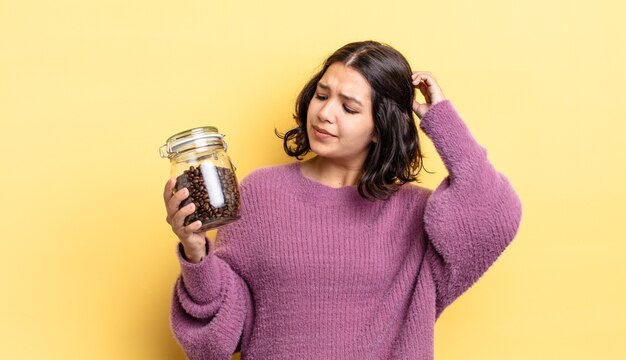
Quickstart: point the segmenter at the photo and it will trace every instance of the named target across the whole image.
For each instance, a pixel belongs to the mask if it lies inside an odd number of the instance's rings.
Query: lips
[[[329,132],[328,131],[314,125],[312,126],[314,130],[320,133],[335,137],[337,136]]]

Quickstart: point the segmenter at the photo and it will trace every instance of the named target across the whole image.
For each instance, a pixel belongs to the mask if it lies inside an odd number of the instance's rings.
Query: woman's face
[[[366,158],[369,146],[374,139],[374,124],[372,112],[371,93],[371,88],[368,82],[357,70],[338,62],[330,66],[318,83],[315,94],[309,104],[307,115],[307,132],[310,146],[312,151],[321,157],[336,160],[361,167]]]

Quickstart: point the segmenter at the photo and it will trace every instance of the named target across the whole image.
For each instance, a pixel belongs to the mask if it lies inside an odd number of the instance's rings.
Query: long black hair
[[[370,200],[386,198],[398,189],[402,184],[417,180],[419,172],[423,167],[423,158],[412,108],[415,92],[412,82],[412,71],[405,57],[389,45],[373,41],[352,42],[335,51],[325,62],[321,70],[311,78],[301,91],[297,98],[294,117],[298,126],[281,135],[276,133],[283,140],[285,153],[299,160],[311,150],[307,134],[307,115],[309,104],[315,93],[318,83],[332,63],[339,62],[356,70],[367,80],[371,87],[372,112],[374,120],[374,131],[377,141],[371,143],[358,184],[358,192],[363,197]]]

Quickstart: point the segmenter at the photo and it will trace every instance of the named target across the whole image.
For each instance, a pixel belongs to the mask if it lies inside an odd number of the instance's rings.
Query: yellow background
[[[414,1],[260,1],[256,2],[170,1],[0,0],[0,73],[1,235],[0,359],[184,359],[169,329],[169,306],[172,286],[179,270],[175,255],[176,240],[165,221],[161,192],[169,173],[169,163],[158,156],[158,148],[171,134],[196,126],[213,125],[226,135],[240,178],[259,166],[289,162],[272,131],[290,129],[293,104],[298,91],[327,55],[349,41],[372,39],[388,42],[406,55],[415,70],[431,70],[480,143],[488,149],[491,162],[512,181],[524,204],[523,222],[516,240],[483,279],[447,310],[436,325],[436,359],[626,359],[626,233],[625,229],[626,171],[621,141],[625,128],[626,36],[625,1]],[[423,175],[423,184],[433,189],[447,174],[430,141],[425,140],[426,166],[437,173]]]

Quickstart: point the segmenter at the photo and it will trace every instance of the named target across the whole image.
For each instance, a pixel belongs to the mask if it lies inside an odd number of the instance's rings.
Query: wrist
[[[187,245],[187,247],[183,242],[182,245],[184,258],[188,261],[192,263],[199,263],[203,258],[207,256],[208,252],[206,240],[205,238],[205,243],[199,246],[191,246]]]

